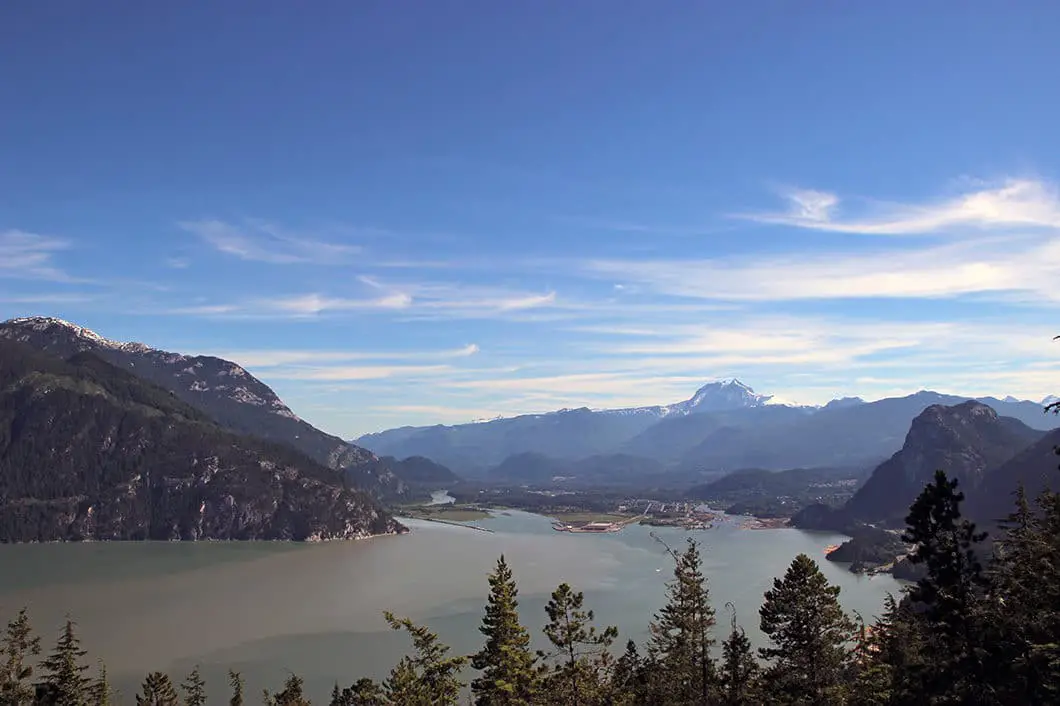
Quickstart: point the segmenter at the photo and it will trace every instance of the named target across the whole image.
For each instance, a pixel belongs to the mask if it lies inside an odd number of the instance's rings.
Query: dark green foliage
[[[517,596],[518,592],[512,572],[502,555],[498,560],[495,571],[488,578],[490,590],[480,631],[487,639],[482,649],[472,657],[471,666],[483,673],[470,684],[478,706],[491,706],[503,704],[531,704],[536,686],[535,658],[530,649],[530,635],[519,620]]]
[[[634,641],[629,639],[624,653],[616,660],[612,673],[609,698],[611,703],[626,706],[636,706],[650,702],[650,665],[640,654]]]
[[[198,666],[195,666],[181,685],[181,690],[184,695],[184,702],[185,706],[205,706],[206,700],[205,682],[201,675]]]
[[[839,587],[830,585],[816,563],[804,553],[796,557],[782,579],[775,579],[773,588],[766,592],[760,615],[761,631],[770,638],[771,646],[759,649],[759,654],[770,663],[763,676],[763,684],[769,704],[840,704],[843,700],[843,680],[850,657],[846,645],[853,635],[854,625],[838,603]]]
[[[540,657],[552,663],[544,666],[544,689],[550,703],[572,706],[588,706],[602,702],[605,693],[604,678],[611,662],[608,650],[617,638],[617,628],[610,626],[599,632],[593,624],[594,616],[592,610],[584,610],[584,594],[572,590],[569,584],[563,583],[553,593],[545,609],[549,619],[543,631],[555,650],[552,654],[540,653]]]
[[[88,652],[81,648],[80,642],[76,635],[74,622],[68,618],[53,651],[42,663],[43,678],[40,691],[48,703],[54,706],[82,706],[86,701],[88,688],[92,680],[84,675],[88,668],[82,661]]]
[[[717,670],[710,653],[715,641],[712,634],[715,623],[715,613],[710,604],[706,578],[702,572],[702,563],[698,545],[694,539],[689,538],[685,550],[681,552],[669,550],[675,561],[674,577],[667,587],[667,603],[656,615],[650,626],[649,658],[654,666],[652,670],[654,697],[672,704],[692,704],[706,702],[715,686]]]
[[[911,681],[911,675],[915,674],[924,659],[922,625],[907,601],[899,602],[889,593],[884,603],[884,612],[871,627],[860,624],[851,681],[854,685],[852,702],[860,706],[884,706],[888,704],[915,704],[920,697],[915,681]]]
[[[927,573],[907,594],[924,626],[923,634],[932,658],[924,661],[916,676],[921,693],[939,703],[990,703],[989,699],[981,693],[996,665],[992,664],[985,646],[987,632],[983,599],[987,589],[987,581],[978,558],[979,545],[987,535],[976,531],[975,525],[961,517],[960,506],[964,496],[957,489],[957,479],[950,480],[943,471],[938,471],[910,508],[904,540],[915,546],[908,558],[913,565],[922,565]]]
[[[367,678],[362,678],[350,686],[340,690],[337,683],[334,688],[331,697],[330,706],[387,706],[387,701],[382,686]]]
[[[303,689],[304,683],[302,678],[296,675],[292,674],[287,678],[281,691],[275,694],[271,694],[266,690],[264,693],[264,702],[265,706],[309,706],[310,702],[303,696]]]
[[[899,535],[893,532],[877,528],[865,526],[851,530],[852,538],[842,543],[836,550],[829,553],[826,558],[830,561],[850,563],[852,572],[891,563],[896,557],[905,554],[906,546]]]
[[[719,689],[718,704],[725,706],[750,706],[759,703],[757,682],[760,670],[754,655],[751,643],[744,631],[736,622],[735,610],[733,607],[730,635],[722,642],[723,654],[719,672]]]
[[[424,627],[415,625],[407,618],[397,618],[387,611],[385,618],[394,630],[405,630],[413,640],[414,655],[404,657],[392,671],[383,688],[386,697],[390,703],[412,706],[450,706],[456,704],[463,683],[459,679],[459,673],[466,663],[468,658],[460,656],[452,657],[446,656],[450,648],[440,643],[437,635]]]
[[[162,672],[152,672],[147,675],[142,683],[140,693],[136,695],[136,706],[180,706],[180,700],[169,676]]]
[[[229,683],[231,690],[231,695],[229,703],[230,706],[243,706],[244,700],[244,695],[245,683],[241,673],[229,669],[228,675],[229,677]]]
[[[1002,534],[995,546],[995,557],[990,571],[991,589],[986,605],[988,623],[992,630],[988,636],[996,651],[992,662],[1000,669],[995,679],[1000,699],[1013,703],[1060,703],[1060,494],[1047,490],[1042,492],[1032,507],[1021,487],[1017,493],[1017,506],[1003,526]]]
[[[398,526],[365,494],[343,489],[339,475],[290,448],[225,431],[173,395],[87,354],[66,362],[0,338],[0,541],[36,541],[93,539],[305,539],[313,536],[338,537],[395,530]]]
[[[0,703],[4,706],[21,706],[32,702],[35,691],[30,681],[33,675],[33,660],[40,652],[40,638],[33,635],[26,610],[22,608],[16,618],[9,622],[4,633],[2,647],[4,660],[0,674]]]
[[[99,661],[97,676],[88,689],[88,697],[87,702],[89,706],[109,706],[113,693],[109,683],[107,671],[104,663]]]

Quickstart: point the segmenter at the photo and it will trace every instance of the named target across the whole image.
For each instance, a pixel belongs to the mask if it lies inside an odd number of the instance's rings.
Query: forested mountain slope
[[[211,356],[190,356],[155,349],[140,343],[125,343],[109,340],[83,327],[58,319],[46,317],[11,319],[0,324],[0,339],[16,340],[65,359],[80,352],[91,352],[106,361],[141,378],[171,391],[185,402],[204,412],[221,426],[240,434],[248,434],[290,445],[327,467],[346,469],[350,480],[359,487],[374,493],[391,494],[401,493],[401,483],[394,473],[371,452],[318,429],[296,416],[270,388],[236,363]]]
[[[231,433],[168,391],[110,365],[92,353],[80,353],[65,361],[16,342],[0,340],[0,541],[36,541],[94,539],[344,539],[402,530],[366,493],[346,488],[340,472],[323,466],[287,446]]]

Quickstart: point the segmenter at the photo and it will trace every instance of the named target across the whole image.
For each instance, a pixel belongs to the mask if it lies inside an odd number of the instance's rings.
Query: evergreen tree
[[[995,681],[1000,701],[1015,703],[1043,703],[1060,702],[1060,533],[1060,499],[1056,493],[1046,490],[1037,499],[1036,508],[1032,508],[1022,487],[1016,492],[1016,508],[1003,524],[1001,535],[994,548],[994,557],[989,574],[991,587],[986,604],[988,633],[987,642],[997,650],[990,661],[997,667]]]
[[[84,706],[86,699],[91,680],[83,674],[89,667],[81,662],[87,652],[81,648],[79,639],[77,638],[73,621],[68,618],[54,650],[42,663],[44,677],[40,692],[44,700],[53,706]]]
[[[855,678],[852,702],[858,706],[883,706],[891,704],[915,704],[918,698],[915,675],[921,667],[921,662],[924,657],[922,646],[922,622],[912,610],[908,600],[899,602],[889,593],[884,602],[884,611],[871,628],[865,627],[859,636],[856,657],[859,661]]]
[[[615,662],[609,687],[609,703],[624,706],[641,706],[650,702],[648,667],[638,650],[635,642],[631,639],[627,641],[626,650]]]
[[[838,603],[839,587],[830,585],[816,563],[804,553],[796,557],[782,579],[775,579],[773,588],[766,592],[764,603],[760,609],[761,631],[770,638],[772,646],[759,649],[759,654],[771,664],[762,677],[768,704],[811,704],[823,706],[842,703],[844,678],[849,656],[845,644],[853,635],[854,626]]]
[[[473,680],[471,686],[477,706],[532,704],[535,688],[535,658],[530,649],[530,637],[525,627],[519,622],[516,583],[503,555],[498,560],[495,571],[489,576],[490,591],[480,631],[487,639],[482,649],[472,657],[472,667],[482,672],[481,676]]]
[[[545,609],[550,621],[544,628],[544,633],[556,651],[551,655],[540,653],[542,659],[555,659],[556,663],[545,667],[549,703],[585,706],[599,702],[602,697],[603,676],[610,663],[609,648],[617,637],[617,628],[610,626],[599,632],[593,624],[594,616],[593,611],[584,609],[584,595],[574,591],[564,582],[553,593]]]
[[[98,675],[89,688],[88,702],[89,706],[109,706],[112,694],[112,690],[109,683],[108,674],[105,665],[101,659],[98,663]]]
[[[141,692],[135,696],[137,706],[180,706],[180,701],[177,692],[169,676],[165,673],[156,671],[148,674],[141,685]]]
[[[760,670],[753,653],[751,643],[744,631],[737,623],[735,609],[732,608],[730,635],[722,642],[723,654],[719,678],[720,693],[719,702],[722,706],[752,706],[761,702],[757,696],[757,678]]]
[[[916,605],[922,619],[932,658],[923,664],[918,686],[922,694],[938,703],[974,704],[991,702],[985,693],[996,665],[989,664],[984,618],[983,596],[987,585],[977,552],[986,535],[976,531],[975,525],[961,517],[960,506],[964,496],[957,490],[958,480],[949,480],[943,471],[937,471],[933,482],[928,484],[910,508],[904,540],[915,545],[908,559],[912,564],[925,566],[926,574],[908,592],[909,599]]]
[[[310,702],[303,695],[304,682],[302,678],[294,674],[290,674],[285,681],[283,690],[275,694],[270,694],[266,689],[264,693],[264,702],[266,706],[309,706]]]
[[[230,699],[229,706],[243,706],[244,700],[244,695],[245,683],[241,673],[229,669],[228,675],[229,677],[229,683],[232,693]]]
[[[337,683],[332,693],[331,706],[386,706],[387,702],[385,698],[383,689],[379,684],[368,678],[361,678],[352,685],[339,691]]]
[[[184,702],[185,706],[205,706],[206,702],[205,682],[201,675],[198,665],[196,665],[181,685],[181,690],[184,695]]]
[[[685,552],[668,551],[675,560],[674,579],[667,585],[667,603],[655,616],[650,626],[649,657],[656,667],[653,671],[654,695],[668,704],[696,704],[708,702],[716,680],[716,670],[711,654],[714,643],[712,632],[715,622],[715,613],[710,604],[707,581],[702,571],[702,563],[697,542],[689,537]]]
[[[14,619],[7,624],[3,637],[2,648],[4,661],[0,673],[0,706],[23,706],[33,702],[35,690],[30,681],[33,674],[32,660],[40,653],[40,638],[33,635],[26,608],[22,608]]]
[[[462,683],[459,679],[459,673],[468,660],[464,657],[446,657],[450,647],[440,643],[437,635],[424,627],[415,625],[407,618],[397,618],[389,612],[384,616],[393,629],[407,631],[413,640],[414,655],[403,657],[384,684],[384,690],[391,703],[413,706],[453,706],[457,704]]]

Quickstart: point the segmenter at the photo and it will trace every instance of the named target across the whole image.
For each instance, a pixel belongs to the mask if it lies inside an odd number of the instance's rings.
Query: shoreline
[[[235,538],[223,539],[218,538],[184,539],[100,539],[96,538],[14,541],[6,541],[0,542],[0,547],[7,546],[75,544],[190,544],[213,543],[243,544],[260,543],[272,543],[296,545],[309,545],[333,542],[353,542],[391,536],[399,536],[411,533],[412,529],[404,525],[399,525],[402,529],[393,531],[349,537],[332,537],[296,539],[239,539]]]

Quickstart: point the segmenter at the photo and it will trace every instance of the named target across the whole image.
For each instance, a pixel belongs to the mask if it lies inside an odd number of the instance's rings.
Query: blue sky
[[[444,423],[572,406],[621,406],[682,400],[707,379],[736,376],[760,391],[808,404],[851,393],[873,399],[922,389],[1039,398],[1058,391],[1057,286],[1060,276],[1060,95],[1054,90],[1060,5],[1052,2],[521,2],[76,2],[45,3],[3,3],[0,15],[0,318],[44,313],[76,321],[112,338],[235,359],[274,387],[297,413],[345,437],[402,424]]]

